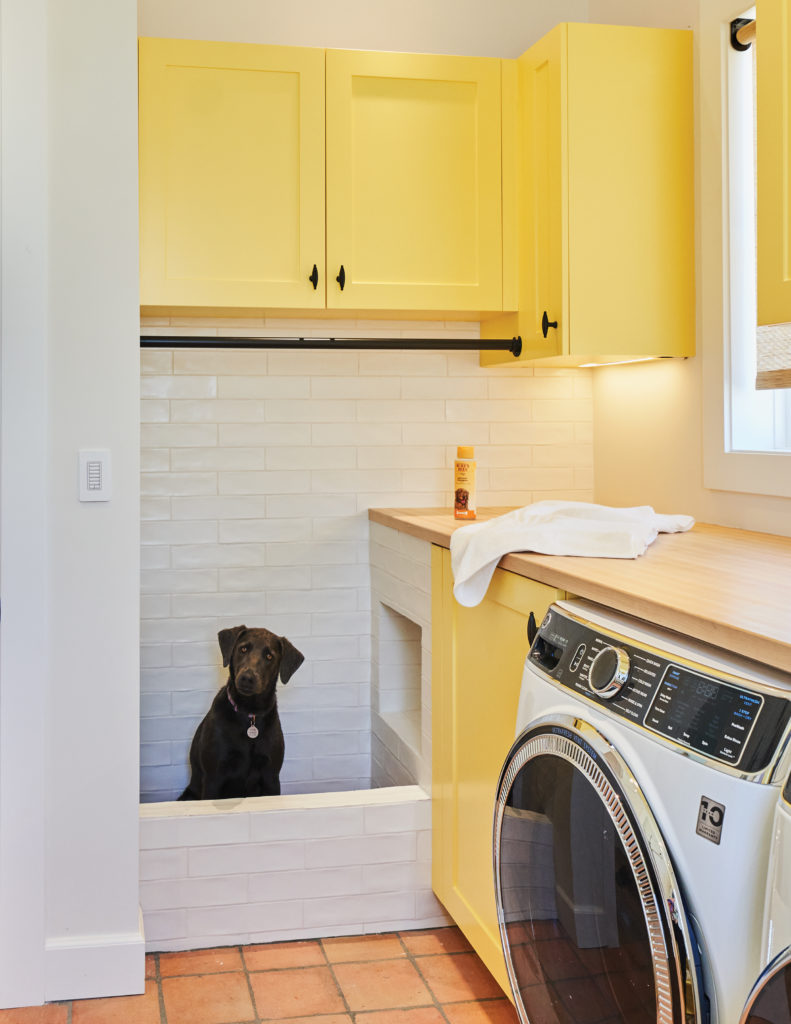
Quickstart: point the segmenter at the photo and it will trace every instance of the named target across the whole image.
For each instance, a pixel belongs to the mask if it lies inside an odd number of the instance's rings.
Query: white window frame
[[[737,146],[738,118],[738,74],[748,73],[747,62],[737,63],[743,55],[730,48],[729,22],[744,13],[744,1],[702,0],[700,9],[699,188],[700,263],[698,272],[703,350],[703,401],[704,485],[711,489],[791,497],[791,452],[759,450],[762,436],[773,435],[778,407],[788,407],[785,395],[779,403],[769,393],[759,394],[752,390],[754,363],[746,350],[734,351],[733,340],[740,328],[755,322],[754,298],[730,286],[738,278],[739,268],[733,273],[736,254],[754,250],[753,214],[749,197],[743,207],[751,206],[743,217],[732,216],[731,191],[745,185],[739,178],[739,154],[746,152]],[[735,407],[742,418],[750,417],[756,428],[752,436],[733,437],[731,393],[735,377],[750,384],[735,390]],[[720,111],[720,124],[715,124],[715,111]]]

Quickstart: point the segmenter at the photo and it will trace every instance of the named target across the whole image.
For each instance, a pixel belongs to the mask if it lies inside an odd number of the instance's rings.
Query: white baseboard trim
[[[45,1001],[64,1000],[138,994],[143,993],[145,980],[145,942],[142,911],[139,911],[138,930],[134,932],[115,934],[85,935],[48,939],[45,946]]]

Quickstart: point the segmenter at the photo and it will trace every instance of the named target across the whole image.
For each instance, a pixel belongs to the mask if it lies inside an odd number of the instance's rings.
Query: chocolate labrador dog
[[[248,628],[242,625],[219,631],[218,638],[224,666],[229,666],[229,676],[226,687],[217,694],[208,712],[196,730],[190,749],[191,779],[179,800],[216,799],[280,794],[279,773],[284,759],[284,739],[277,709],[276,688],[279,680],[286,684],[305,658],[287,639],[262,628]]]

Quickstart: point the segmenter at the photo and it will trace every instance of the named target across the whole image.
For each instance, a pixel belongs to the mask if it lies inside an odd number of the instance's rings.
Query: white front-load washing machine
[[[504,954],[516,1006],[523,1024],[738,1024],[763,962],[762,941],[772,823],[791,754],[791,677],[584,601],[554,603],[537,632],[526,661],[518,711],[517,738],[503,766],[496,799],[494,823],[495,890]]]

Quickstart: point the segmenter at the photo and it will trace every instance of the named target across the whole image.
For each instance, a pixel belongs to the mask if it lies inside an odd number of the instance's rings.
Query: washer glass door
[[[689,928],[663,839],[634,779],[622,759],[596,730],[578,720],[559,717],[537,723],[518,738],[502,771],[495,814],[495,882],[501,933],[509,976],[520,1018],[533,1024],[567,1024],[583,1020],[622,1024],[688,1024],[701,1019],[696,947]]]
[[[791,947],[787,947],[776,956],[763,972],[756,983],[748,1000],[739,1024],[791,1024]]]

